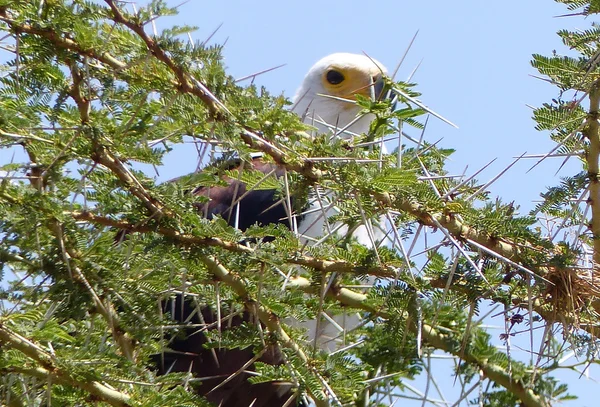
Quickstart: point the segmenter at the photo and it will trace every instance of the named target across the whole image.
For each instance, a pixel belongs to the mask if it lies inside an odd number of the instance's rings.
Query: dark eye
[[[329,70],[326,75],[326,78],[329,83],[335,85],[339,84],[344,81],[345,78],[344,78],[343,74],[336,70]]]

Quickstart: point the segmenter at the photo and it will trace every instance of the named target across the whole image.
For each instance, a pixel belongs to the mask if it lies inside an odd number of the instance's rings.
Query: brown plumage
[[[319,133],[329,133],[336,137],[351,140],[355,134],[367,133],[374,115],[361,113],[363,108],[355,102],[357,96],[380,98],[384,84],[383,75],[387,71],[380,63],[364,55],[339,53],[328,56],[317,62],[308,72],[296,94],[292,110],[297,113]],[[240,374],[225,384],[221,385],[232,373],[236,372],[254,357],[252,349],[236,350],[209,350],[204,347],[207,337],[195,328],[184,329],[183,335],[173,339],[170,345],[171,351],[157,356],[157,364],[160,374],[170,371],[185,372],[190,371],[203,380],[196,390],[215,404],[223,406],[278,406],[301,404],[301,398],[297,397],[291,384],[274,382],[250,386],[247,373]],[[219,214],[230,224],[244,230],[256,223],[263,225],[281,223],[289,227],[289,212],[294,208],[287,208],[274,190],[254,190],[248,192],[245,184],[229,178],[224,178],[229,185],[223,187],[197,188],[193,193],[210,198],[209,202],[198,206],[199,213],[210,219]],[[175,300],[175,310],[170,312],[175,321],[207,324],[213,323],[216,317],[213,311],[206,306],[192,307],[189,301],[179,298]],[[299,228],[300,233],[313,237],[321,236],[324,222],[320,213],[313,212],[305,218],[305,228]],[[273,173],[279,177],[283,176],[284,168],[254,159],[249,165],[265,174]],[[275,365],[283,363],[278,347],[272,347],[263,354],[260,360]],[[250,312],[240,317],[233,318],[228,326],[236,326],[249,319]],[[358,234],[359,226],[354,233],[360,242]],[[241,197],[238,208],[234,203]],[[229,168],[234,170],[239,161]],[[308,220],[310,216],[320,219]],[[289,206],[299,205],[296,201]],[[251,365],[245,370],[253,370]]]
[[[227,177],[222,177],[229,185],[206,188],[202,187],[197,188],[192,192],[197,195],[209,197],[209,202],[198,206],[199,212],[205,217],[210,219],[218,215],[227,220],[229,224],[243,231],[255,224],[264,225],[276,223],[281,223],[289,227],[289,217],[284,202],[276,196],[276,190],[253,190],[248,192],[247,187],[244,183]],[[286,170],[276,164],[265,162],[259,158],[255,158],[249,163],[242,164],[237,160],[233,160],[226,169],[237,171],[241,164],[247,169],[252,169],[281,178]],[[239,205],[239,213],[237,226],[236,221],[237,204]],[[236,200],[241,199],[236,205]]]
[[[284,382],[272,382],[252,384],[247,379],[252,376],[244,371],[253,371],[254,364],[243,368],[246,363],[255,357],[253,349],[210,349],[205,346],[207,340],[202,327],[213,324],[217,317],[214,311],[206,306],[196,306],[189,299],[184,301],[181,295],[164,304],[165,310],[176,322],[193,326],[182,330],[170,343],[168,351],[154,356],[153,361],[161,375],[172,372],[191,372],[196,378],[201,379],[199,383],[193,382],[193,389],[213,404],[223,407],[251,406],[256,407],[274,407],[287,405],[291,406],[302,405],[298,400],[292,384]],[[268,364],[279,365],[284,362],[278,347],[271,344],[257,360]],[[223,322],[222,330],[230,329],[244,322],[255,323],[247,311]]]
[[[181,295],[163,304],[164,310],[177,323],[190,325],[171,338],[167,350],[152,359],[160,375],[172,372],[190,372],[201,381],[193,387],[198,393],[217,406],[226,407],[248,406],[259,407],[295,406],[302,405],[292,384],[284,382],[273,382],[253,384],[247,381],[251,374],[244,372],[254,370],[254,364],[243,368],[245,364],[255,357],[253,349],[208,349],[205,345],[207,341],[203,327],[211,326],[216,329],[216,313],[210,307],[197,305],[190,299],[184,299]],[[191,193],[208,197],[208,203],[198,205],[198,212],[209,219],[218,216],[226,219],[231,226],[235,226],[237,205],[239,204],[238,228],[243,231],[254,224],[265,225],[275,223],[281,223],[289,227],[289,217],[284,204],[274,190],[256,190],[248,191],[245,183],[223,176],[228,185],[215,187],[198,187]],[[283,176],[285,170],[276,164],[266,163],[258,158],[249,163],[244,163],[246,167],[279,177]],[[277,345],[270,345],[257,361],[279,366],[284,361]],[[245,322],[257,323],[248,311],[222,322],[222,329],[229,329]],[[237,170],[241,164],[239,160],[233,160],[226,163],[225,170]]]

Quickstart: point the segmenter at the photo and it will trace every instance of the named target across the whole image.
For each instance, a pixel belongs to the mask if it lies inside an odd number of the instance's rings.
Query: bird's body
[[[313,126],[318,134],[325,133],[348,141],[358,135],[368,133],[373,116],[369,114],[360,115],[361,108],[356,102],[356,94],[368,98],[380,98],[383,86],[382,76],[388,73],[386,68],[376,60],[364,55],[345,53],[335,53],[321,59],[311,67],[294,97],[292,110],[302,117],[304,122]],[[343,224],[339,229],[334,225],[326,226],[327,219],[336,213],[334,207],[323,211],[323,206],[327,207],[327,200],[336,200],[326,193],[322,197],[310,196],[306,214],[298,225],[298,231],[301,238],[305,236],[310,244],[311,239],[337,229],[337,235],[345,235],[349,228]],[[363,245],[372,246],[380,233],[377,229],[361,223],[351,233]]]
[[[320,60],[310,69],[295,96],[293,110],[315,128],[315,134],[325,133],[348,140],[356,134],[367,133],[372,119],[369,115],[359,116],[361,109],[356,103],[356,95],[373,98],[380,96],[385,68],[377,62],[363,55],[347,54],[333,54]],[[273,223],[281,223],[291,228],[297,225],[298,236],[308,244],[312,244],[333,229],[342,235],[349,233],[346,225],[327,225],[327,218],[335,213],[335,195],[325,190],[317,197],[314,191],[309,197],[302,216],[296,217],[297,223],[290,222],[292,208],[287,207],[290,201],[281,198],[272,190],[247,191],[244,184],[234,179],[227,179],[227,186],[196,189],[194,193],[209,198],[209,202],[198,207],[199,213],[208,218],[220,216],[243,231],[254,224],[265,225]],[[197,376],[213,377],[199,388],[199,392],[213,402],[224,407],[240,405],[238,401],[252,399],[253,406],[280,406],[295,395],[289,383],[272,383],[272,387],[261,385],[260,392],[247,382],[248,374],[238,372],[252,356],[252,351],[235,351],[219,350],[218,355],[204,347],[203,334],[193,335],[198,330],[189,328],[185,339],[176,339],[171,346],[172,352],[161,356],[158,372],[181,371],[190,371]],[[184,308],[188,311],[171,313],[175,320],[187,323],[191,320],[197,323],[210,324],[216,316],[207,307],[191,309],[188,304]],[[371,247],[380,235],[371,224],[357,224],[350,233],[362,244]],[[263,162],[259,157],[244,165],[267,174],[272,172],[279,177],[283,176],[285,170],[276,164]],[[310,334],[324,337],[336,336],[336,331],[322,323],[318,332],[314,323],[306,325]],[[235,389],[219,384],[237,372]],[[266,362],[272,364],[282,364],[280,356],[275,350]],[[228,391],[210,391],[215,386]],[[232,396],[232,391],[238,392],[240,397]],[[219,362],[212,363],[217,355]],[[237,160],[232,166],[240,164]],[[331,205],[323,204],[332,201]]]
[[[226,179],[228,185],[208,188],[200,186],[194,191],[194,195],[209,197],[209,202],[198,206],[199,212],[205,217],[209,219],[219,216],[227,220],[229,224],[243,231],[255,224],[264,225],[279,223],[289,226],[289,218],[284,203],[277,199],[275,190],[249,190],[244,183],[235,179]],[[263,161],[260,157],[256,157],[248,163],[243,163],[238,160],[230,160],[227,164],[227,170],[240,170],[242,165],[247,169],[259,171],[265,174],[271,174],[276,177],[282,177],[285,170],[276,164]]]

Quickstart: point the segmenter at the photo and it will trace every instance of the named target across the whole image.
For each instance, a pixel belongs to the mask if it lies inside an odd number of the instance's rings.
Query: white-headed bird
[[[373,116],[360,114],[362,109],[356,102],[358,95],[368,98],[380,98],[384,85],[383,77],[387,72],[382,64],[364,55],[336,53],[319,60],[307,73],[293,100],[293,111],[303,118],[304,122],[314,127],[314,134],[324,133],[347,140],[368,132]],[[208,350],[204,346],[208,339],[196,328],[186,329],[187,338],[178,337],[170,342],[170,350],[156,358],[160,373],[190,371],[201,380],[197,390],[210,401],[222,407],[245,406],[272,406],[295,405],[296,394],[291,383],[273,382],[251,385],[247,380],[250,376],[242,370],[252,370],[252,365],[244,366],[255,356],[251,349],[226,349]],[[209,218],[220,216],[242,231],[255,224],[264,225],[280,222],[290,228],[289,216],[291,208],[286,208],[286,202],[273,190],[247,190],[245,183],[232,179],[227,179],[228,186],[207,188],[199,187],[193,193],[207,197],[209,201],[198,208],[200,214]],[[326,233],[325,218],[333,213],[331,209],[323,210],[313,195],[308,201],[304,216],[299,214],[296,233],[309,244]],[[191,303],[179,297],[175,306],[167,307],[176,321],[194,324],[209,325],[215,321],[216,313],[208,307],[196,307]],[[349,231],[343,224],[336,229],[338,234],[351,233],[360,243],[372,247],[382,235],[377,229],[382,225],[365,225],[360,223]],[[257,157],[249,165],[266,174],[273,172],[278,178],[284,175],[284,169],[276,164],[266,162]],[[275,365],[283,363],[281,353],[277,346],[265,352],[258,360]],[[307,323],[309,335],[332,335],[330,327],[322,325],[318,330],[314,324]],[[236,325],[249,318],[249,313],[229,321],[228,325]],[[319,340],[317,345],[331,349],[332,345]],[[229,168],[233,170],[240,160],[233,162]]]

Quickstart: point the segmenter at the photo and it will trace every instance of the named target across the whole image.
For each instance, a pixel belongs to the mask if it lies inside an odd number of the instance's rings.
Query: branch
[[[388,194],[379,194],[375,196],[384,207],[394,207],[412,215],[425,225],[434,228],[438,226],[433,218],[456,238],[463,239],[471,239],[506,258],[520,263],[522,251],[518,244],[505,239],[499,239],[485,233],[477,231],[460,222],[455,216],[441,213],[431,213],[422,205],[406,200],[393,200]],[[115,22],[125,25],[139,36],[145,43],[149,51],[168,67],[178,79],[178,88],[180,92],[193,94],[201,99],[207,106],[210,112],[216,115],[215,119],[224,120],[223,116],[217,113],[222,105],[206,88],[193,85],[194,79],[172,60],[164,50],[144,31],[144,27],[127,19],[112,0],[105,0],[113,13]],[[299,173],[312,182],[316,182],[322,178],[323,174],[320,170],[314,168],[314,163],[308,158],[296,157],[292,160],[280,149],[258,136],[250,129],[245,128],[240,137],[247,145],[268,155],[277,163],[289,170]],[[15,32],[23,32],[43,36],[59,48],[68,49],[101,61],[116,69],[123,69],[127,66],[106,54],[91,49],[84,48],[72,40],[62,38],[59,34],[49,29],[37,29],[25,24],[19,24],[9,16],[6,10],[0,10],[0,20],[10,25]],[[121,162],[106,152],[99,154],[99,162],[115,171],[121,178],[154,214],[163,210],[162,206],[157,202],[144,190]]]
[[[79,54],[95,59],[117,70],[121,70],[127,68],[126,64],[118,60],[106,52],[99,52],[92,48],[86,48],[74,41],[48,28],[37,28],[25,23],[22,24],[13,19],[6,8],[0,8],[0,21],[7,23],[16,34],[23,33],[41,36],[51,42],[58,48],[74,51]]]
[[[460,342],[450,336],[442,334],[433,327],[422,323],[421,328],[422,339],[431,346],[451,354],[467,363],[477,366],[489,379],[502,386],[519,398],[525,407],[549,407],[533,390],[524,387],[521,382],[514,380],[508,372],[502,367],[485,361],[481,361],[462,346]],[[361,293],[344,288],[333,287],[325,294],[329,297],[335,299],[345,306],[357,308],[383,318],[388,318],[387,310],[377,309],[368,303],[368,297]],[[308,279],[301,277],[292,278],[287,288],[298,288],[305,292],[313,294],[317,293],[317,289],[312,285]],[[408,324],[409,329],[416,335],[419,328],[417,324]]]
[[[429,212],[424,205],[406,200],[401,199],[392,204],[402,211],[410,214],[417,218],[423,225],[434,228],[438,228],[438,223],[448,231],[453,237],[463,241],[469,239],[513,261],[518,262],[522,260],[520,257],[522,251],[516,243],[494,237],[487,233],[478,231],[462,223],[456,216],[449,214]],[[378,200],[383,203],[389,205],[387,199],[382,197]]]
[[[72,78],[73,84],[69,90],[68,94],[75,102],[77,106],[80,113],[81,124],[87,124],[89,121],[89,113],[91,105],[89,99],[84,97],[81,91],[81,84],[84,80],[83,75],[81,74],[77,65],[74,61],[67,61]]]
[[[113,13],[115,22],[123,24],[137,34],[145,43],[149,51],[168,67],[173,73],[177,79],[173,84],[179,92],[191,94],[201,99],[208,109],[213,119],[220,121],[224,119],[222,112],[227,111],[226,107],[203,85],[188,74],[182,67],[177,65],[159,45],[144,30],[143,25],[137,24],[126,18],[112,0],[105,0]],[[78,43],[49,28],[37,28],[27,24],[22,24],[11,18],[9,12],[5,9],[0,9],[0,21],[4,21],[16,33],[24,33],[41,36],[49,41],[57,48],[72,51],[99,61],[118,71],[126,69],[129,65],[118,60],[106,52],[100,52],[92,48],[83,47]],[[308,159],[295,164],[280,150],[254,133],[253,129],[245,128],[240,137],[249,146],[263,152],[271,157],[275,162],[301,174],[315,183],[323,175],[320,171],[313,168],[313,165]]]
[[[172,229],[159,226],[155,227],[135,225],[126,221],[116,220],[86,212],[68,212],[68,214],[78,221],[84,221],[129,231],[133,232],[144,233],[154,232],[170,238],[182,244],[193,246],[215,247],[238,253],[242,253],[260,258],[260,252],[248,246],[237,243],[225,241],[219,238],[211,237],[198,237],[191,235],[182,233]],[[297,254],[283,259],[284,263],[299,265],[324,272],[332,272],[356,274],[366,274],[381,277],[395,277],[397,273],[394,267],[384,265],[358,266],[352,263],[340,260],[324,260],[309,256]],[[261,259],[261,261],[268,261],[268,259]]]
[[[594,82],[589,94],[590,105],[588,115],[583,133],[589,141],[589,151],[586,157],[587,167],[590,185],[589,188],[589,202],[591,206],[591,222],[590,227],[593,239],[593,258],[596,266],[600,264],[600,182],[599,178],[600,174],[599,164],[600,156],[600,127],[598,121],[599,117],[600,99],[600,84]]]
[[[63,232],[63,224],[55,218],[53,214],[49,214],[48,228],[57,240],[59,248],[62,254],[64,262],[73,280],[84,287],[90,294],[99,313],[103,316],[111,330],[112,336],[125,357],[134,362],[134,351],[135,347],[134,342],[129,336],[120,326],[119,318],[117,313],[113,306],[108,301],[103,302],[89,283],[81,270],[72,260],[81,257],[79,253],[71,247],[68,247]],[[43,193],[43,179],[42,170],[39,166],[31,169],[31,174],[30,183],[41,193]],[[35,155],[30,149],[26,149],[32,163],[37,161]],[[13,205],[18,203],[11,199]]]
[[[439,226],[433,221],[433,217],[457,239],[470,239],[515,262],[520,262],[521,250],[518,245],[505,239],[501,240],[488,234],[477,231],[461,223],[455,216],[438,213],[429,213],[423,205],[406,200],[399,200],[394,203],[388,194],[380,194],[375,197],[385,207],[395,207],[414,216],[423,224],[434,228]],[[194,84],[194,79],[172,60],[168,55],[144,30],[143,26],[127,19],[112,0],[105,0],[113,13],[115,22],[121,23],[133,31],[144,41],[149,51],[168,67],[178,79],[177,87],[180,92],[193,94],[202,100],[217,120],[224,120],[223,116],[217,113],[222,105],[204,86],[200,87]],[[320,170],[314,168],[314,164],[309,158],[299,157],[292,159],[280,149],[258,136],[250,129],[245,128],[240,137],[247,145],[268,155],[277,163],[289,170],[299,173],[312,182],[316,182],[322,178],[323,174]],[[71,50],[98,60],[118,70],[126,68],[126,64],[118,61],[106,53],[100,53],[92,49],[85,48],[49,29],[37,29],[25,24],[19,24],[9,16],[6,10],[0,10],[0,20],[10,25],[15,32],[23,32],[43,36],[59,48]],[[130,189],[154,214],[165,209],[149,195],[118,159],[105,152],[98,152],[99,162],[113,170]]]
[[[229,286],[235,291],[237,295],[243,299],[249,311],[255,313],[263,324],[272,332],[276,334],[283,346],[292,350],[303,362],[309,366],[309,359],[299,345],[290,338],[281,325],[278,317],[263,306],[250,298],[249,294],[243,282],[237,277],[226,269],[218,260],[211,256],[202,256],[201,258],[211,273],[221,281]],[[324,397],[324,393],[316,395],[311,393],[311,395],[317,406],[325,407],[329,404],[323,401]]]
[[[531,389],[526,388],[521,382],[516,380],[502,367],[492,364],[487,361],[482,361],[466,351],[456,340],[438,332],[435,328],[423,323],[422,330],[423,340],[435,348],[441,349],[463,360],[467,363],[479,367],[485,376],[494,382],[502,386],[512,393],[522,401],[522,406],[527,407],[551,407]]]
[[[546,406],[535,393],[521,384],[511,380],[510,375],[501,367],[485,362],[480,361],[460,347],[455,346],[456,342],[440,333],[428,325],[423,325],[422,331],[423,339],[432,346],[447,352],[469,363],[474,363],[483,371],[486,376],[509,390],[523,401],[525,406],[537,407]],[[160,227],[155,229],[145,226],[134,226],[125,221],[118,221],[84,212],[75,212],[70,214],[75,219],[142,233],[146,232],[157,232],[185,244],[201,245],[224,248],[228,250],[250,254],[256,254],[255,250],[250,247],[223,241],[217,238],[201,238],[189,235],[185,235],[171,229]],[[384,318],[388,316],[387,311],[375,308],[368,303],[368,299],[366,295],[344,288],[333,287],[327,293],[328,297],[335,299],[344,305],[354,307]],[[286,262],[314,268],[321,271],[351,272],[356,273],[358,267],[344,261],[326,261],[305,256],[294,259],[287,259]],[[230,273],[212,257],[204,256],[203,260],[209,269],[215,276],[228,285],[242,298],[248,301],[248,293],[242,281]],[[307,360],[306,356],[282,329],[276,316],[261,307],[258,310],[259,319],[282,339],[282,344],[294,350],[302,360]],[[314,289],[309,280],[302,277],[295,277],[287,286],[299,288],[308,293],[313,293]],[[384,268],[372,266],[375,273],[370,274],[389,277],[394,275],[383,275]],[[412,323],[410,329],[415,333],[417,328]]]
[[[123,24],[139,36],[144,42],[149,50],[155,57],[166,65],[177,76],[179,90],[186,93],[190,93],[196,96],[202,100],[208,108],[209,112],[212,117],[218,118],[222,117],[222,111],[227,109],[203,86],[201,87],[183,68],[175,63],[159,45],[145,31],[143,25],[134,22],[126,18],[113,0],[105,0],[112,12],[114,17],[113,20],[118,23]]]
[[[311,183],[317,183],[323,176],[323,172],[315,168],[314,167],[314,163],[309,158],[301,157],[296,157],[292,160],[280,149],[255,134],[249,128],[244,128],[244,130],[241,134],[241,138],[248,146],[265,154],[272,158],[274,162],[288,170],[301,174]]]
[[[147,34],[143,25],[126,18],[113,0],[105,0],[113,12],[115,22],[123,24],[139,36],[144,42],[150,52],[170,69],[178,80],[178,91],[199,97],[208,108],[211,116],[220,121],[225,118],[220,112],[228,112],[227,108],[202,84],[194,78],[172,59],[165,50],[160,47],[158,43]],[[287,158],[284,152],[257,135],[250,128],[245,128],[240,137],[247,145],[268,155],[278,164],[286,166],[287,169],[300,173],[313,182],[317,181],[322,175],[321,171],[314,169],[311,160],[305,160],[299,163],[295,163]]]
[[[93,300],[96,310],[104,318],[117,345],[127,359],[135,363],[134,351],[135,347],[134,340],[122,329],[119,316],[112,304],[108,301],[102,301],[94,289],[90,284],[81,269],[72,261],[74,258],[81,259],[80,255],[74,251],[67,248],[63,232],[62,224],[55,220],[50,222],[50,229],[53,233],[58,241],[63,256],[63,260],[69,271],[72,275],[73,280],[77,282],[87,290]]]
[[[5,346],[18,350],[30,358],[40,363],[42,367],[27,369],[23,369],[21,373],[41,378],[76,387],[86,391],[111,405],[119,407],[129,407],[130,397],[126,394],[116,391],[97,381],[83,380],[78,379],[67,371],[61,368],[59,363],[56,363],[56,358],[46,352],[34,343],[5,327],[4,325],[0,324],[0,341]]]
[[[161,217],[165,215],[171,215],[171,212],[160,202],[152,196],[122,162],[121,160],[116,157],[105,147],[95,142],[94,150],[91,157],[95,162],[104,166],[112,171],[129,190],[132,194],[142,201],[144,205],[150,212],[153,217]]]

